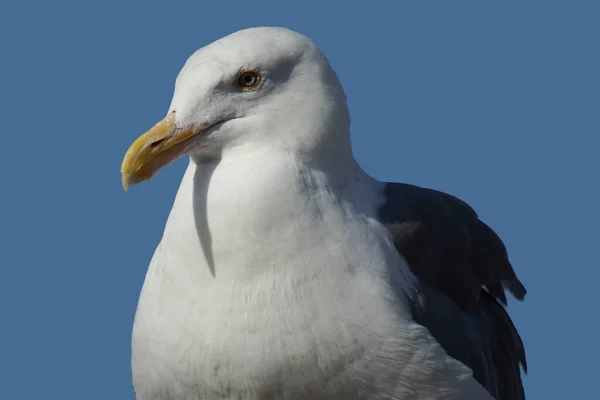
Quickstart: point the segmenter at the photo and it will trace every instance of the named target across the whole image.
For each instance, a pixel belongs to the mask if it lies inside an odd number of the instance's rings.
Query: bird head
[[[269,147],[308,159],[326,151],[333,157],[340,146],[349,147],[349,117],[343,90],[336,75],[316,45],[306,36],[284,28],[251,28],[231,34],[195,52],[187,61],[177,78],[173,98],[166,117],[133,142],[126,154],[121,166],[122,182],[125,189],[134,184],[148,180],[168,164],[189,153],[198,162],[226,157],[229,149],[244,145]]]

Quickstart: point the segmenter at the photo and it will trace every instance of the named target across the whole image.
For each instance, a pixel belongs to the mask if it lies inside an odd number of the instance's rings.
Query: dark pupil
[[[242,81],[245,86],[248,86],[252,84],[254,80],[254,77],[252,73],[245,73],[242,77]]]

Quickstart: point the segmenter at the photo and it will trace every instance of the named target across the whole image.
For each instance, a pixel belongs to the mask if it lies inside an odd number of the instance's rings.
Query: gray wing
[[[481,221],[473,209],[460,199],[441,192],[400,183],[386,183],[385,188],[385,202],[380,209],[380,218],[393,234],[396,246],[418,279],[417,287],[411,297],[412,313],[416,322],[426,327],[449,355],[459,360],[472,369],[474,377],[497,400],[525,400],[521,377],[520,365],[526,373],[526,362],[524,346],[517,331],[505,309],[506,301],[505,288],[522,301],[527,291],[517,278],[508,258],[504,244],[494,231]]]

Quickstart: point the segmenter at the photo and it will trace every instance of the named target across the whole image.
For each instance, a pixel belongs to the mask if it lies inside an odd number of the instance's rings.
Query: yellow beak
[[[187,153],[191,145],[195,144],[194,136],[213,126],[201,127],[192,126],[184,128],[177,128],[175,121],[175,112],[172,112],[166,117],[137,139],[129,148],[124,157],[121,168],[122,182],[125,191],[130,186],[151,179],[164,167]]]

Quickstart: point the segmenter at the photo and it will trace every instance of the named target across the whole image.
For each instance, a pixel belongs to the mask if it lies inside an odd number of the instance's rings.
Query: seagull
[[[140,296],[132,332],[132,377],[137,400],[255,399],[260,400],[377,399],[400,400],[475,399],[524,400],[521,374],[526,368],[524,345],[505,308],[506,290],[521,301],[527,292],[512,268],[503,242],[468,204],[451,195],[407,184],[379,182],[365,173],[354,158],[350,140],[350,119],[344,91],[338,77],[315,43],[304,35],[284,28],[262,27],[238,31],[201,48],[189,58],[178,76],[168,115],[131,144],[121,166],[123,188],[148,180],[177,158],[189,155],[189,164],[181,182],[161,240],[151,260]]]

